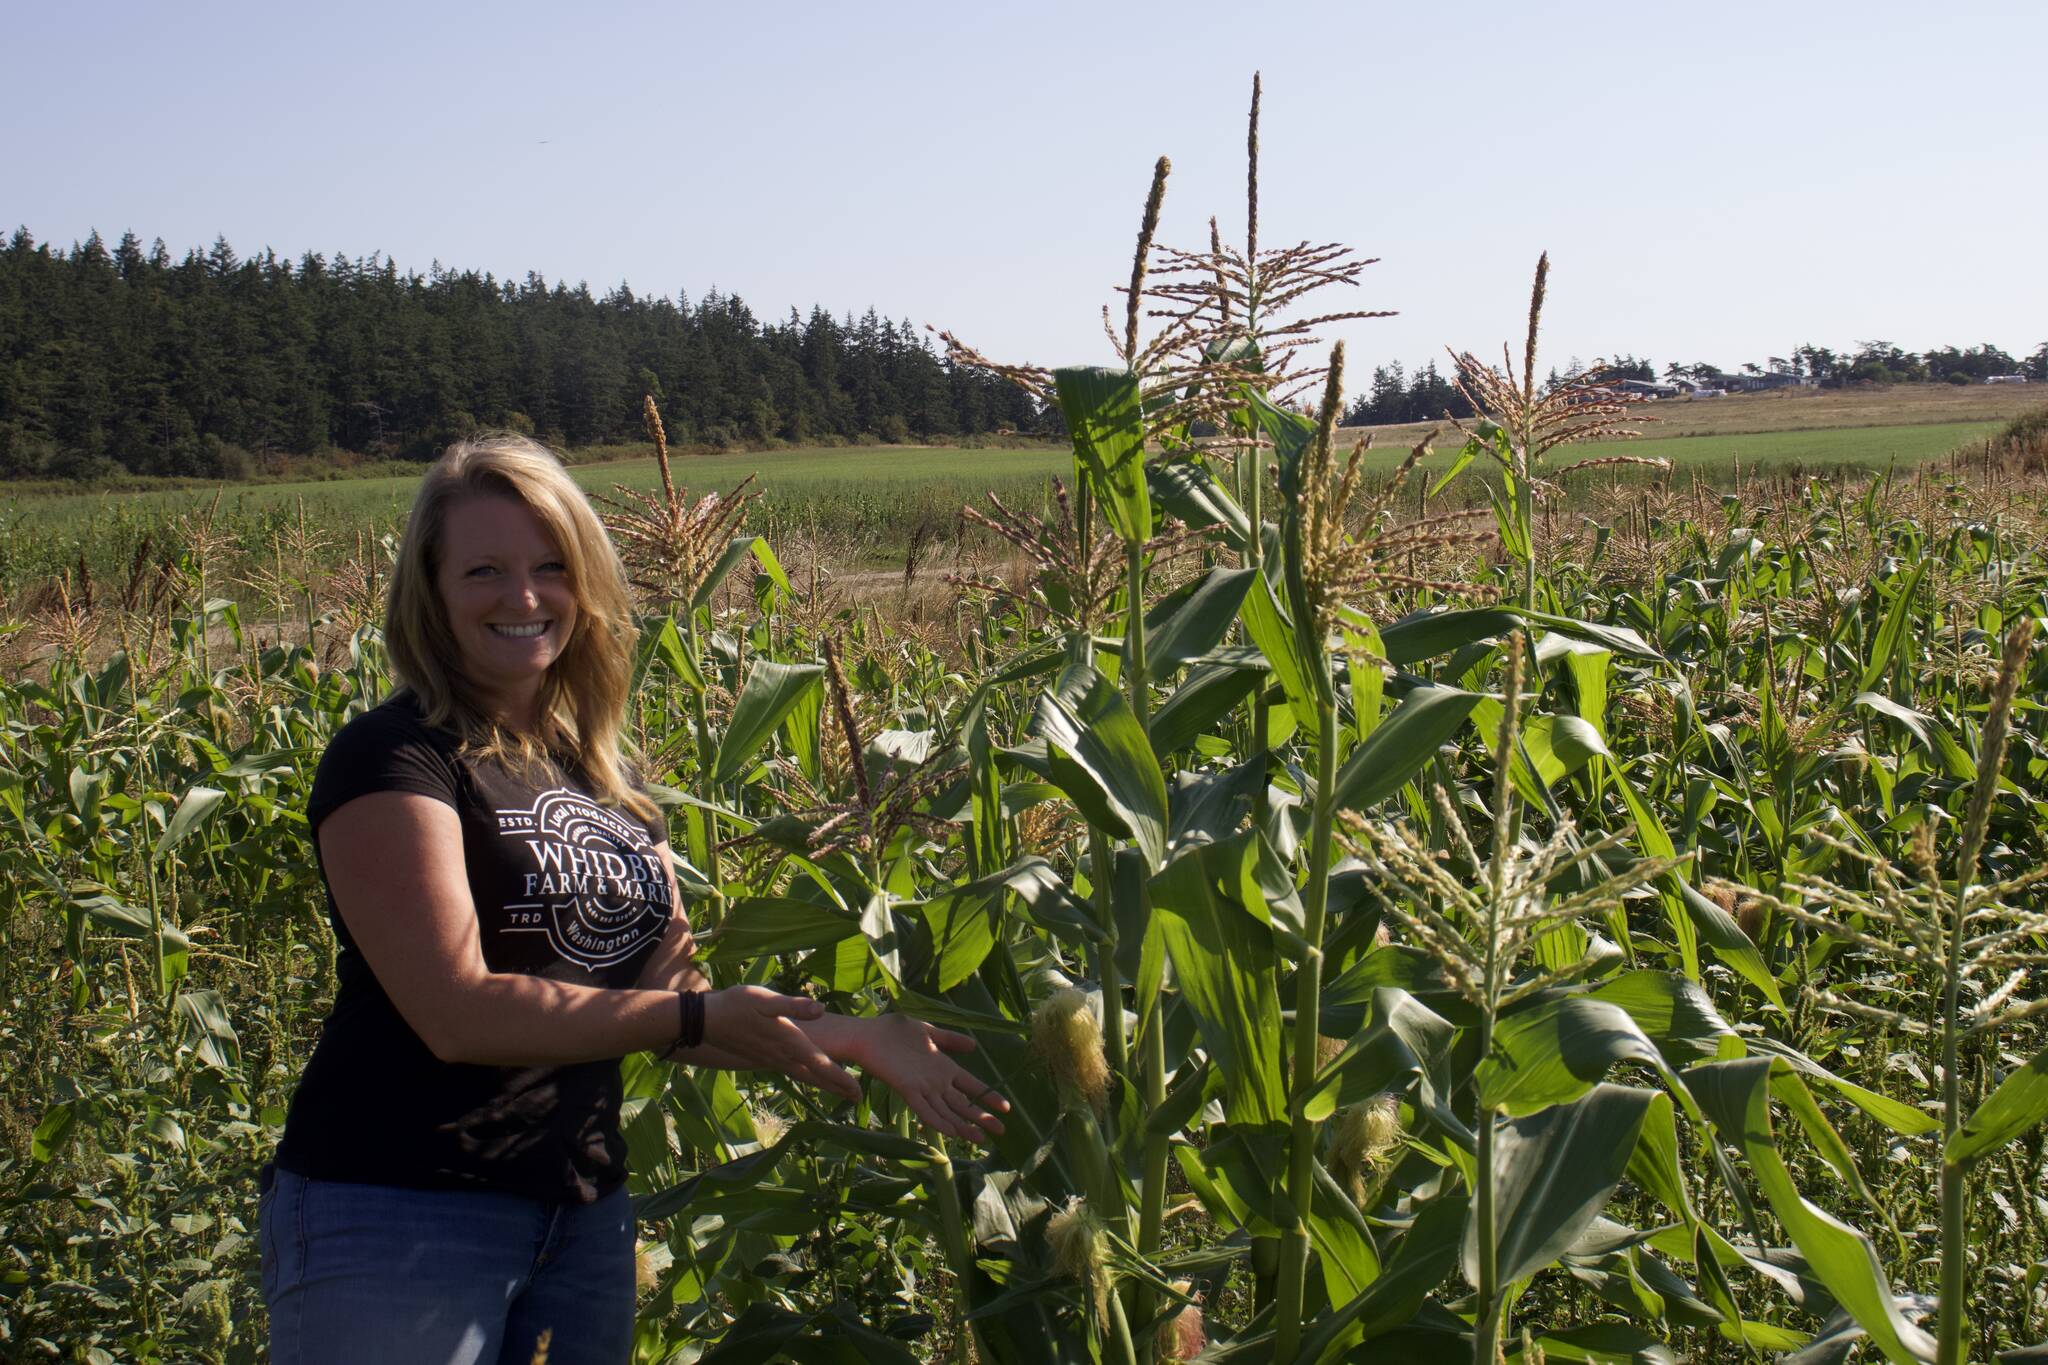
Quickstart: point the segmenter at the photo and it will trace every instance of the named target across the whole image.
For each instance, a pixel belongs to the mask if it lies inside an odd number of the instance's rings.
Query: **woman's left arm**
[[[797,1021],[798,1026],[832,1061],[859,1066],[897,1091],[927,1125],[937,1131],[974,1142],[1003,1132],[999,1114],[1008,1110],[1009,1102],[951,1058],[951,1054],[974,1050],[973,1038],[897,1013],[867,1019],[828,1012],[818,1018]],[[672,915],[669,929],[635,984],[644,989],[709,990],[711,984],[695,960],[695,942],[682,901],[668,844],[655,846],[671,883]],[[672,1059],[695,1064],[744,1070],[749,1064],[720,1049],[715,1039]]]

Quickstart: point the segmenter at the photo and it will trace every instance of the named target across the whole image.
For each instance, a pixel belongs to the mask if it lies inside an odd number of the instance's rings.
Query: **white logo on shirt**
[[[521,899],[505,905],[509,932],[545,932],[557,955],[591,970],[619,962],[665,932],[670,895],[666,877],[644,827],[574,791],[557,787],[540,793],[530,809],[497,811],[498,833],[525,845],[533,866],[522,873]]]

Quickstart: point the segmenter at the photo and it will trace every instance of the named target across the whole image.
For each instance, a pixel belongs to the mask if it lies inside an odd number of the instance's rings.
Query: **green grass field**
[[[694,495],[731,489],[751,473],[776,522],[809,506],[820,523],[870,508],[956,512],[957,500],[1039,484],[1046,476],[1070,470],[1072,456],[1059,448],[966,450],[946,448],[888,447],[859,449],[795,450],[677,459],[674,476]],[[402,516],[416,481],[408,477],[180,489],[145,493],[79,493],[0,499],[0,533],[50,531],[115,520],[155,519],[203,510],[219,493],[222,515],[237,518],[294,513],[302,501],[309,517],[330,528],[393,524]],[[1917,464],[1986,439],[2004,425],[1996,420],[1642,439],[1590,445],[1573,452],[1584,457],[1621,452],[1665,458],[1682,467],[1776,466],[1881,468]],[[660,486],[656,465],[650,459],[575,466],[574,477],[593,493],[608,493],[619,485],[648,491]],[[1442,440],[1437,460],[1447,459],[1451,443]]]
[[[693,496],[730,490],[751,474],[760,499],[749,512],[748,525],[786,544],[798,537],[837,564],[901,564],[908,546],[951,538],[962,504],[983,502],[990,491],[1031,509],[1042,505],[1049,475],[1071,475],[1071,454],[1049,447],[996,449],[897,447],[785,451],[678,458],[675,478]],[[213,522],[249,560],[268,559],[273,540],[301,517],[326,541],[328,555],[348,553],[359,539],[397,531],[417,480],[407,476],[125,492],[38,494],[0,499],[0,591],[15,593],[87,566],[95,579],[127,577],[134,561],[188,539],[187,524],[219,499]],[[1569,452],[1575,459],[1619,452],[1666,458],[1683,470],[1864,468],[1910,467],[1994,436],[2002,422],[1978,420],[1669,437],[1590,445]],[[659,488],[659,474],[651,458],[575,465],[575,478],[594,493]],[[1391,465],[1400,446],[1382,435],[1375,460]],[[1431,464],[1441,468],[1456,448],[1447,431]]]

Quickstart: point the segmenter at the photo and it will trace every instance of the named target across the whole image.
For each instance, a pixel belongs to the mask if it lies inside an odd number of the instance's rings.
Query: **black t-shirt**
[[[618,1121],[622,1092],[617,1060],[525,1069],[439,1061],[402,1017],[369,967],[335,906],[329,881],[328,909],[338,943],[336,999],[292,1103],[277,1157],[277,1164],[304,1177],[421,1188],[469,1188],[571,1202],[593,1202],[624,1182],[625,1152]],[[414,698],[403,692],[341,728],[321,758],[307,812],[316,843],[322,819],[357,797],[386,790],[421,794],[449,804],[460,815],[463,856],[488,969],[601,987],[631,987],[669,925],[671,897],[654,846],[667,838],[663,820],[600,805],[568,778],[534,784],[494,762],[465,757],[456,734],[426,726]]]

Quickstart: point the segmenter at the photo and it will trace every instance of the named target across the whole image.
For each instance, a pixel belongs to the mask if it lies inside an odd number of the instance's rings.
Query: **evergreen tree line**
[[[818,307],[779,323],[760,321],[736,294],[643,298],[624,285],[602,296],[530,273],[517,283],[466,270],[401,271],[389,258],[238,256],[224,239],[174,261],[160,239],[145,249],[131,231],[110,252],[97,233],[65,252],[35,242],[24,227],[0,251],[0,477],[90,477],[112,474],[247,477],[268,457],[340,452],[421,460],[477,426],[513,427],[571,447],[641,437],[641,395],[657,397],[673,443],[714,445],[926,440],[1006,430],[1045,431],[1058,421],[1005,379],[948,365],[920,330],[876,315],[834,317]]]
[[[1739,375],[1782,373],[1805,378],[1822,388],[1901,383],[1980,383],[1992,376],[2020,374],[2037,383],[2048,382],[2048,342],[2022,360],[1990,343],[1964,348],[1945,346],[1918,353],[1907,352],[1887,341],[1868,341],[1840,351],[1804,343],[1784,356],[1769,356],[1764,363],[1747,362],[1730,372],[1705,362],[1666,364],[1660,369],[1650,360],[1625,353],[1593,362],[1609,379],[1724,384]],[[1344,425],[1373,425],[1435,421],[1445,416],[1470,417],[1473,412],[1452,381],[1431,359],[1409,372],[1398,361],[1374,369],[1370,386],[1353,399],[1342,418]],[[1562,370],[1552,368],[1543,380],[1546,388],[1577,377],[1590,367],[1575,359]]]

